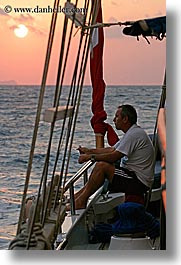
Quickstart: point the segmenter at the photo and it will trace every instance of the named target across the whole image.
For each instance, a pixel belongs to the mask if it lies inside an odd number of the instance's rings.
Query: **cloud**
[[[46,31],[38,26],[34,17],[29,14],[23,15],[25,14],[20,14],[20,16],[14,19],[16,23],[17,22],[22,23],[29,29],[29,31],[37,35],[42,36],[46,35],[47,33]]]
[[[111,16],[108,20],[108,22],[112,23],[111,22],[115,23],[113,22],[118,22],[116,18],[112,16],[112,18]]]
[[[43,36],[47,35],[47,31],[43,30],[45,29],[38,28],[35,26],[30,26],[29,24],[28,28],[30,31],[41,36]]]
[[[47,31],[39,26],[37,23],[37,21],[32,15],[28,14],[22,14],[14,15],[10,13],[5,13],[3,7],[0,6],[0,16],[4,16],[6,18],[5,22],[10,30],[14,30],[20,24],[24,24],[29,30],[29,32],[31,32],[39,36],[43,36],[47,35]]]
[[[118,6],[118,3],[113,1],[111,1],[111,4],[115,6]]]
[[[25,15],[23,14],[19,14],[21,15],[17,18],[15,19],[18,20],[20,22],[31,22],[35,20],[30,14],[26,14]]]

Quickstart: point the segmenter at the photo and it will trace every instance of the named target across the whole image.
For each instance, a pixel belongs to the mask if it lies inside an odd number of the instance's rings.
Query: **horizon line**
[[[147,84],[146,83],[144,84],[133,84],[129,83],[131,84],[107,84],[106,87],[111,86],[161,86],[164,84],[149,84],[151,83]],[[19,83],[14,84],[2,83],[0,81],[0,86],[36,86],[41,87],[41,84],[17,84]],[[48,85],[44,85],[47,86],[56,86],[56,84],[46,84]],[[90,84],[85,84],[82,86],[93,86]],[[64,84],[66,85],[62,85],[65,86],[70,86],[70,84]]]

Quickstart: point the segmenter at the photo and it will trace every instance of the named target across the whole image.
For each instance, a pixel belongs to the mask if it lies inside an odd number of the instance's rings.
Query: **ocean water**
[[[0,249],[5,249],[10,241],[15,236],[24,184],[32,137],[39,93],[39,86],[0,86]],[[147,133],[153,134],[161,92],[161,86],[107,86],[105,96],[105,109],[108,116],[107,120],[114,128],[113,119],[117,106],[125,103],[132,104],[138,110],[138,124],[145,129]],[[77,163],[78,153],[76,149],[79,145],[90,147],[95,147],[95,138],[90,124],[90,120],[92,115],[91,110],[91,87],[85,85],[83,92],[74,140],[70,164],[69,174],[73,174],[81,166]],[[31,185],[28,194],[36,193],[37,187],[44,162],[49,131],[49,124],[43,122],[41,116],[40,130],[35,151],[34,161],[31,176]],[[52,106],[53,96],[53,87],[47,86],[43,106],[43,111]],[[55,131],[55,147],[59,134],[58,127]],[[50,168],[54,161],[55,155],[53,152],[50,162]],[[62,94],[65,100],[67,97],[65,86]]]

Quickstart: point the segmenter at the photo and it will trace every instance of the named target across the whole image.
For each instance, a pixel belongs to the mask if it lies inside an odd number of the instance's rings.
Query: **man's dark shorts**
[[[108,190],[111,192],[123,192],[127,194],[134,195],[140,194],[141,195],[145,193],[150,189],[146,186],[139,180],[134,172],[124,168],[117,165],[115,167],[115,172],[113,178],[112,183],[109,183]]]

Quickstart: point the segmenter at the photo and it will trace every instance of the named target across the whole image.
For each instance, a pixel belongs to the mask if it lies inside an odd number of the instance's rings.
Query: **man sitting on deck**
[[[144,194],[152,185],[154,174],[154,150],[151,141],[145,131],[137,125],[137,112],[133,106],[127,104],[119,106],[113,119],[116,129],[124,131],[124,136],[112,147],[91,149],[79,147],[80,154],[79,163],[83,163],[89,160],[95,161],[97,162],[93,170],[87,183],[80,191],[75,194],[75,209],[80,209],[85,208],[89,197],[99,188],[103,185],[105,179],[109,179],[109,184],[108,189],[112,192],[125,192],[125,201],[130,201],[144,204]],[[70,209],[68,205],[67,210]]]

